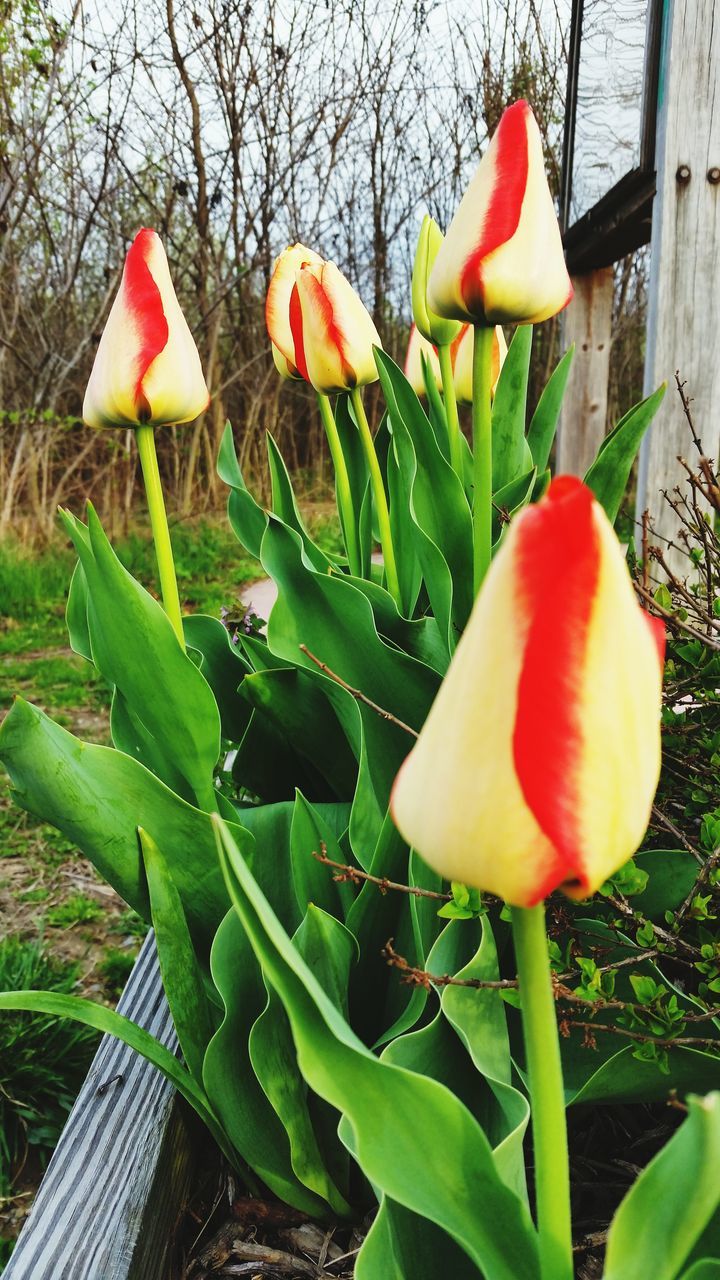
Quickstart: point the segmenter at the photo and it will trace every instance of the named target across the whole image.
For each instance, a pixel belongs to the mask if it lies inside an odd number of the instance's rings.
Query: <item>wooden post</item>
[[[563,405],[558,437],[556,472],[583,476],[594,459],[605,436],[606,424],[613,295],[613,269],[610,265],[573,278],[575,294],[563,317],[563,345],[566,349],[574,342],[575,353]]]
[[[692,443],[675,385],[675,370],[687,384],[696,429],[707,455],[718,459],[720,410],[720,172],[720,26],[715,0],[693,0],[692,5],[666,0],[659,85],[656,157],[657,191],[653,208],[650,288],[645,371],[645,395],[665,380],[668,384],[667,395],[642,445],[639,470],[636,515],[639,522],[645,508],[650,509],[654,531],[672,541],[679,523],[660,492],[683,482],[678,454],[694,462]],[[678,552],[669,557],[673,569],[687,574],[688,560]]]

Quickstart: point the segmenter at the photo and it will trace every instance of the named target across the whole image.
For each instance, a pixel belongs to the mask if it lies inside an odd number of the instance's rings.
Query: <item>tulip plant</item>
[[[604,1280],[709,1280],[720,1275],[720,1093],[716,1093],[720,1024],[689,989],[663,987],[660,944],[627,972],[629,938],[593,893],[631,885],[659,773],[663,631],[638,605],[613,526],[639,443],[663,390],[629,411],[610,435],[583,480],[550,476],[548,462],[572,353],[562,358],[527,423],[532,324],[557,313],[571,295],[533,112],[520,102],[507,110],[447,233],[424,222],[413,280],[414,329],[405,376],[384,350],[366,309],[338,268],[298,243],[279,255],[267,295],[267,325],[278,372],[313,385],[334,464],[344,555],[325,554],[305,528],[282,457],[268,438],[273,504],[265,510],[246,487],[228,425],[219,458],[232,528],[279,589],[265,634],[231,636],[215,617],[180,615],[151,433],[201,413],[208,395],[157,236],[144,230],[133,244],[90,380],[84,415],[92,427],[134,424],[146,481],[165,609],[123,569],[91,505],[86,520],[62,513],[78,557],[66,611],[71,644],[112,687],[112,748],[88,745],[19,698],[0,731],[0,751],[21,805],[59,827],[154,927],[162,974],[184,1059],[180,1061],[135,1024],[86,1000],[40,992],[0,993],[0,1007],[67,1015],[120,1036],[162,1069],[197,1112],[244,1183],[326,1223],[376,1212],[355,1264],[360,1280],[572,1280],[573,1264],[565,1106],[682,1095],[688,1116],[623,1199],[608,1232]],[[558,1035],[556,998],[579,1001],[589,1026],[600,1005],[616,1028],[636,992],[646,999],[643,1044],[609,1036],[593,1053]],[[663,1075],[654,1056],[668,1024],[705,1009],[706,1047],[675,1047]],[[565,969],[600,937],[610,974],[583,968],[589,985],[569,992]],[[386,409],[374,436],[363,407],[362,388],[379,379]],[[561,923],[548,944],[543,905],[557,890],[564,896]],[[456,401],[472,399],[473,443],[461,432]],[[523,1141],[532,1126],[534,1191],[528,1191]],[[661,912],[679,902],[672,885],[655,890]],[[386,959],[420,980],[402,984]],[[384,563],[370,561],[376,528]],[[502,325],[517,325],[506,354]]]

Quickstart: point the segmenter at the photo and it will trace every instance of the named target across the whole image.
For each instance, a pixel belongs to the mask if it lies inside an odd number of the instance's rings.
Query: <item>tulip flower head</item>
[[[574,477],[560,477],[553,482],[546,497],[517,516],[487,575],[449,669],[416,744],[395,779],[390,812],[403,837],[443,876],[499,895],[515,906],[533,906],[558,887],[572,898],[587,898],[635,852],[646,830],[660,769],[660,726],[664,631],[637,603],[620,545],[604,512],[587,487]]]
[[[163,245],[154,230],[142,229],[135,238],[127,255],[120,287],[110,312],[98,347],[83,403],[83,420],[90,427],[178,424],[191,421],[207,408],[209,397],[197,348],[175,294]]]
[[[433,265],[443,241],[442,233],[438,225],[428,214],[424,216],[417,244],[412,276],[412,302],[414,322],[422,337],[436,346],[449,344],[457,338],[461,325],[456,321],[446,319],[436,313],[430,308],[427,298],[427,285]]]
[[[290,319],[291,298],[295,289],[297,272],[304,265],[324,263],[322,257],[314,251],[297,242],[282,252],[275,261],[266,299],[265,314],[267,330],[271,341],[273,358],[279,373],[285,378],[302,379],[304,375],[299,371]]]
[[[471,404],[473,397],[473,325],[464,325],[451,347],[451,357],[456,398],[459,403]],[[499,376],[507,354],[507,345],[502,328],[498,324],[495,328],[492,355],[491,396],[494,396]]]
[[[481,324],[536,323],[555,315],[570,301],[573,291],[565,264],[559,227],[545,172],[540,132],[530,106],[521,99],[506,110],[453,219],[435,259],[428,285],[428,303],[439,315]]]
[[[371,318],[356,292],[333,262],[304,264],[296,273],[296,288],[291,295],[289,313],[296,364],[302,375],[322,394],[352,389],[377,381],[378,375],[373,353],[373,346],[382,347],[381,339]]]
[[[422,365],[422,355],[426,359],[438,390],[442,390],[442,380],[439,360],[437,352],[434,346],[422,336],[416,325],[412,324],[404,367],[404,374],[413,389],[419,397],[423,397],[427,394]]]

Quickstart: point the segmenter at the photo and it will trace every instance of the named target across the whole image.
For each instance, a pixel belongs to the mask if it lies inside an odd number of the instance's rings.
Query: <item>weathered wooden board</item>
[[[678,523],[660,491],[672,488],[683,479],[676,455],[692,456],[691,440],[674,383],[676,369],[687,383],[697,430],[707,454],[717,459],[719,447],[720,361],[716,352],[720,325],[720,24],[716,0],[695,0],[685,3],[666,3],[661,71],[657,142],[657,192],[653,211],[650,291],[645,377],[646,395],[665,379],[669,390],[642,447],[638,484],[637,519],[649,507],[657,533],[672,540]],[[675,567],[687,572],[687,559],[670,556]]]
[[[573,278],[574,296],[563,316],[563,345],[566,350],[574,342],[575,351],[563,405],[558,434],[556,473],[583,476],[596,456],[606,432],[606,425],[613,298],[613,267],[604,267]]]
[[[156,1069],[112,1037],[104,1037],[59,1141],[3,1280],[165,1280],[172,1231],[189,1185],[193,1162],[184,1113],[173,1088]],[[117,1009],[149,1031],[170,1048],[177,1049],[177,1040],[161,982],[153,933],[146,940]]]

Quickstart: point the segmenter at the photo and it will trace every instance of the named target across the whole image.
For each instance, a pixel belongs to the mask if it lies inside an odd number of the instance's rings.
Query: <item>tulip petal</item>
[[[373,347],[383,345],[371,318],[354,289],[333,262],[320,265],[305,265],[297,272],[296,282],[301,311],[302,347],[309,380],[318,391],[325,394],[364,385],[376,381],[378,376],[373,354]],[[293,314],[293,334],[299,338],[299,325],[296,310]]]
[[[87,424],[94,427],[187,422],[198,416],[207,406],[209,398],[197,349],[175,294],[164,249],[158,235],[150,229],[142,229],[135,238],[127,256],[121,284],[102,334],[85,395],[83,417]]]
[[[276,259],[266,296],[265,311],[266,326],[271,341],[285,357],[289,365],[295,368],[299,367],[295,349],[295,343],[290,318],[290,305],[297,272],[304,264],[322,264],[323,260],[318,254],[300,243],[296,243],[285,250]]]
[[[424,355],[428,363],[438,389],[442,390],[442,380],[439,359],[437,351],[433,344],[423,337],[416,325],[412,324],[403,372],[416,394],[420,397],[426,397],[426,390],[422,367],[421,356]]]
[[[450,667],[417,742],[396,778],[391,800],[392,815],[403,835],[441,875],[498,894],[516,906],[531,906],[559,886],[570,897],[586,897],[630,857],[644,836],[660,771],[660,725],[663,646],[660,629],[638,605],[620,545],[600,505],[578,478],[560,477],[541,502],[518,515],[488,573]]]

